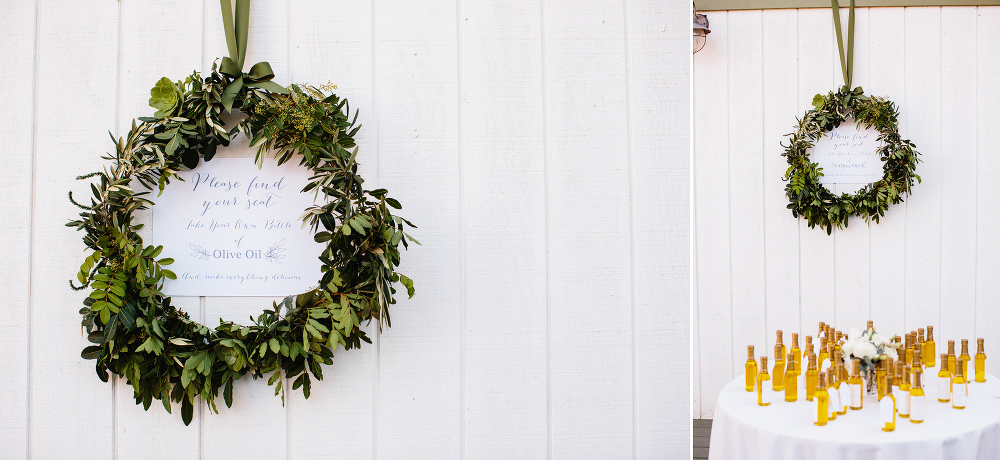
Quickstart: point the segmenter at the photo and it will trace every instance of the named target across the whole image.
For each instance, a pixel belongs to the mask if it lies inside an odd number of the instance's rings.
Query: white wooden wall
[[[67,287],[83,256],[80,234],[63,225],[77,213],[66,199],[67,190],[87,191],[74,177],[101,167],[100,155],[111,148],[107,132],[123,133],[134,117],[148,115],[149,88],[160,77],[182,78],[195,69],[205,70],[226,51],[218,2],[110,0],[82,2],[41,0],[0,5],[0,101],[0,195],[4,199],[0,259],[0,438],[5,458],[669,458],[688,455],[689,206],[690,4],[680,0],[497,1],[475,0],[256,1],[252,10],[248,64],[269,60],[279,83],[332,81],[361,113],[360,160],[369,185],[385,187],[404,204],[404,215],[421,226],[414,234],[424,244],[406,253],[402,269],[417,282],[417,296],[394,307],[392,328],[372,346],[338,354],[307,402],[295,391],[284,406],[263,381],[238,381],[234,408],[216,415],[200,409],[189,427],[157,405],[143,413],[124,382],[102,383],[82,358],[78,310],[83,296]],[[179,298],[176,302],[211,326],[220,316],[238,320],[270,303],[246,298]]]
[[[852,219],[849,229],[829,235],[791,217],[781,178],[787,167],[780,144],[810,106],[813,96],[843,85],[830,9],[710,12],[711,34],[704,50],[695,55],[693,109],[694,279],[693,401],[694,417],[711,417],[721,386],[743,373],[747,345],[756,345],[757,355],[772,355],[775,329],[783,329],[787,341],[792,331],[815,336],[818,321],[832,322],[839,328],[863,327],[868,318],[883,332],[900,333],[933,324],[939,351],[947,339],[986,337],[989,372],[1000,373],[1000,171],[996,136],[1000,133],[1000,7],[858,8],[857,15],[854,81],[870,94],[888,96],[901,107],[900,132],[916,144],[923,160],[916,172],[924,178],[904,204],[893,206],[877,226]]]

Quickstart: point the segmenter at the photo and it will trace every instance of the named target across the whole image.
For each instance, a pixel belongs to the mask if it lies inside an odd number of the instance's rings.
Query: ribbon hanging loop
[[[853,68],[854,35],[855,13],[855,0],[850,0],[848,23],[848,43],[846,55],[842,36],[842,29],[839,8],[839,0],[831,0],[836,34],[845,88],[849,92],[852,86]]]
[[[231,113],[233,104],[237,95],[244,86],[261,88],[273,93],[288,94],[288,90],[282,86],[269,80],[275,77],[268,62],[263,61],[253,65],[249,73],[243,73],[245,63],[249,24],[249,0],[236,0],[235,15],[232,0],[220,0],[225,35],[230,56],[223,57],[220,67],[220,73],[232,79],[225,89],[222,95],[222,101],[225,108]]]

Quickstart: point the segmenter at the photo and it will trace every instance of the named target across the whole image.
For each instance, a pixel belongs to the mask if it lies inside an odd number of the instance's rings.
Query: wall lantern
[[[693,53],[696,53],[703,49],[707,40],[707,34],[711,32],[709,28],[709,22],[705,14],[698,14],[696,8],[693,3]]]

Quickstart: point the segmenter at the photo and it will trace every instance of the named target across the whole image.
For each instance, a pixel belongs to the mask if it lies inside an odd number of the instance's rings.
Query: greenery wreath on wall
[[[920,176],[914,173],[916,166],[920,161],[914,144],[898,134],[898,111],[894,104],[886,99],[864,95],[862,88],[849,89],[844,86],[838,92],[814,96],[813,107],[799,121],[797,130],[792,134],[783,154],[789,165],[783,180],[787,181],[785,192],[790,201],[788,207],[795,217],[804,217],[810,226],[823,228],[830,234],[834,225],[840,228],[847,227],[850,216],[859,216],[868,221],[878,222],[890,205],[900,203]],[[853,194],[835,195],[821,183],[822,169],[810,160],[808,151],[823,134],[839,126],[852,117],[859,127],[876,129],[880,133],[878,139],[882,146],[877,151],[883,162],[883,178],[865,186]]]
[[[916,166],[920,161],[914,143],[902,138],[898,131],[898,111],[895,105],[887,99],[865,95],[861,87],[852,88],[855,6],[854,0],[850,1],[847,48],[845,53],[839,9],[839,0],[831,0],[832,12],[845,85],[839,91],[816,95],[812,101],[813,109],[807,111],[799,121],[797,130],[789,135],[789,141],[783,154],[789,165],[783,179],[787,182],[785,190],[793,216],[806,218],[810,228],[818,226],[831,235],[833,227],[846,228],[851,216],[860,216],[867,222],[878,222],[890,205],[903,202],[903,195],[909,195],[914,182],[922,180],[915,173]],[[877,140],[882,144],[877,151],[883,163],[883,178],[865,186],[853,194],[835,195],[819,181],[823,174],[818,164],[811,161],[808,152],[823,134],[839,126],[849,118],[865,129],[874,128],[880,133]]]
[[[87,206],[69,198],[84,211],[67,225],[86,232],[82,240],[92,252],[83,261],[74,290],[91,289],[80,312],[91,344],[83,350],[82,357],[95,360],[98,377],[107,382],[109,370],[133,386],[136,403],[148,408],[158,398],[169,413],[172,401],[180,403],[183,423],[191,423],[195,398],[200,397],[214,412],[220,388],[227,407],[232,405],[233,382],[247,373],[256,378],[270,374],[268,381],[284,399],[282,380],[287,378],[309,398],[312,378],[323,380],[322,365],[332,364],[333,351],[339,344],[348,350],[371,342],[359,325],[375,319],[379,330],[390,325],[388,306],[395,303],[395,282],[403,284],[411,298],[414,292],[412,280],[396,271],[400,261],[399,247],[414,241],[403,229],[413,224],[391,213],[402,206],[383,189],[365,190],[357,169],[355,140],[357,114],[350,120],[348,102],[307,85],[284,88],[270,81],[274,76],[266,61],[254,65],[249,73],[242,73],[249,7],[247,0],[237,0],[234,25],[230,0],[221,0],[230,55],[205,78],[196,72],[183,81],[159,80],[151,91],[150,105],[157,109],[154,117],[135,120],[126,138],[114,139],[116,153],[103,157],[113,163],[108,169],[78,177],[100,179],[91,185],[93,196]],[[212,159],[219,146],[225,146],[240,132],[249,137],[251,146],[257,147],[256,162],[261,165],[270,150],[279,165],[296,158],[314,173],[302,192],[314,193],[320,203],[306,209],[300,220],[311,227],[315,241],[327,244],[320,255],[322,274],[315,289],[275,302],[248,326],[222,321],[213,329],[194,321],[160,292],[165,278],[176,278],[167,267],[173,260],[159,257],[163,246],[144,245],[133,222],[134,212],[154,206],[148,196],[155,187],[160,193],[179,172]],[[219,115],[235,106],[248,116],[228,131]]]

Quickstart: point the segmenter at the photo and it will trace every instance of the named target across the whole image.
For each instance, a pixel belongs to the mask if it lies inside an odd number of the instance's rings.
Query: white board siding
[[[872,319],[882,332],[900,333],[933,324],[937,342],[985,337],[988,353],[998,336],[995,305],[1000,296],[994,280],[1000,271],[996,263],[998,226],[991,178],[1000,166],[990,153],[999,116],[989,108],[998,101],[996,63],[985,51],[1000,47],[997,31],[999,7],[858,8],[857,15],[854,82],[869,94],[887,96],[900,107],[900,131],[923,154],[917,172],[924,178],[904,204],[892,206],[878,225],[857,221],[830,236],[790,216],[781,177],[787,167],[780,144],[818,92],[826,93],[843,84],[832,19],[828,9],[777,10],[708,13],[713,31],[705,49],[694,58],[694,177],[696,229],[695,240],[697,339],[694,417],[711,417],[721,385],[740,374],[746,345],[756,345],[758,356],[772,356],[775,329],[784,329],[786,344],[792,331],[815,336],[817,321],[831,321],[844,330]],[[764,327],[741,316],[760,300],[757,289],[737,289],[746,264],[765,266]],[[762,123],[764,127],[763,159],[746,164],[760,138],[745,126]],[[728,230],[733,244],[701,243]],[[717,175],[728,169],[730,191],[721,193]],[[728,114],[729,126],[698,127]],[[719,327],[733,327],[733,343],[717,335]],[[763,198],[753,179],[763,167]],[[758,80],[763,80],[764,97],[756,97]],[[987,361],[990,372],[1000,371],[995,361]]]
[[[62,225],[77,212],[66,200],[66,190],[89,193],[74,177],[103,166],[100,154],[111,148],[106,132],[125,133],[134,117],[149,115],[148,90],[162,76],[180,80],[196,69],[205,72],[227,51],[217,2],[125,1],[84,7],[41,0],[36,4],[4,6],[3,56],[13,67],[1,77],[5,99],[2,183],[8,218],[0,226],[10,249],[0,254],[0,291],[10,307],[0,335],[0,440],[15,458],[134,458],[305,458],[333,454],[348,458],[526,458],[595,457],[672,458],[688,454],[688,228],[689,4],[677,1],[596,1],[591,5],[548,2],[422,1],[254,2],[247,62],[269,61],[280,82],[333,83],[360,113],[359,160],[369,188],[385,187],[405,205],[402,214],[421,226],[412,233],[424,244],[407,251],[401,270],[417,282],[417,296],[393,307],[393,327],[362,350],[340,351],[307,402],[299,392],[288,392],[284,406],[265,383],[247,378],[237,382],[234,407],[215,414],[199,408],[190,427],[155,403],[147,413],[134,404],[131,388],[121,382],[103,384],[93,375],[93,362],[81,360],[78,309],[83,296],[65,286],[83,259],[78,233]],[[230,297],[177,297],[173,302],[210,326],[220,318],[242,321],[271,300]],[[249,156],[232,148],[219,156]]]

